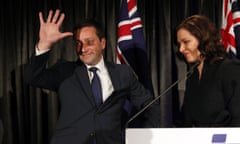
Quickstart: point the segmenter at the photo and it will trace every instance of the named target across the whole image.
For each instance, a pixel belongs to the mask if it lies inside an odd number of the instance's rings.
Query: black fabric
[[[45,66],[48,60],[49,53],[45,53],[39,56],[32,55],[33,57],[26,67],[26,80],[29,85],[41,88],[52,89],[56,87],[61,107],[55,131],[51,140],[51,144],[62,144],[69,143],[73,144],[84,143],[92,143],[95,139],[98,144],[120,144],[124,143],[122,140],[122,135],[125,129],[121,129],[124,127],[122,121],[126,119],[122,115],[123,111],[123,105],[126,99],[130,99],[134,106],[135,106],[140,110],[153,99],[151,93],[142,86],[137,80],[129,66],[114,64],[109,62],[105,62],[114,90],[112,94],[98,107],[96,105],[95,99],[93,95],[89,79],[87,66],[83,65],[79,65],[75,62],[70,62],[58,63],[50,68],[46,68]],[[159,103],[154,103],[146,110],[142,114],[145,120],[144,123],[144,127],[146,128],[155,127],[153,128],[159,127],[160,116]],[[61,81],[57,80],[61,78]]]
[[[71,31],[74,24],[81,18],[94,18],[103,24],[107,38],[107,46],[104,52],[105,59],[114,62],[116,57],[117,37],[117,25],[121,0],[59,0],[55,1],[47,0],[2,0],[0,3],[0,96],[2,97],[1,110],[1,118],[4,130],[3,139],[3,144],[47,144],[53,132],[59,115],[59,102],[56,93],[48,90],[30,87],[24,82],[23,72],[25,69],[25,64],[29,61],[38,40],[39,25],[38,12],[42,10],[46,18],[49,9],[54,10],[58,8],[62,10],[65,14],[65,19],[60,31]],[[220,29],[221,19],[222,3],[218,0],[143,0],[137,0],[138,10],[143,23],[148,58],[150,63],[151,74],[153,82],[154,94],[158,95],[174,82],[178,77],[178,73],[184,72],[186,67],[182,66],[178,67],[179,63],[175,56],[177,48],[174,42],[174,29],[185,17],[197,13],[209,16],[216,24]],[[178,86],[171,90],[173,91],[160,98],[161,106],[161,127],[172,127],[174,119],[178,118],[179,108]],[[66,59],[75,61],[77,58],[75,50],[73,46],[72,38],[66,38],[55,44],[52,50],[51,58],[47,64],[47,68],[60,59]],[[56,90],[55,86],[52,90]]]
[[[183,126],[190,127],[223,127],[240,126],[240,110],[237,105],[240,105],[240,79],[237,73],[240,73],[240,62],[237,61],[221,60],[212,64],[205,63],[202,74],[199,80],[199,74],[196,68],[192,76],[188,79],[186,88],[184,101],[183,108]]]

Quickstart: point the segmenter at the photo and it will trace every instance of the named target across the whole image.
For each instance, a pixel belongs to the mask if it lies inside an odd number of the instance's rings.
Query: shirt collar
[[[88,69],[92,67],[94,67],[98,68],[99,71],[102,71],[103,70],[105,66],[104,62],[103,57],[102,57],[98,64],[94,65],[95,66],[85,64]]]

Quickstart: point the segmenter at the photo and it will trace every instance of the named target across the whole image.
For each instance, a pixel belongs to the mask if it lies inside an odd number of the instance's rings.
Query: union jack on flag
[[[152,82],[151,80],[149,63],[148,62],[147,53],[146,49],[142,22],[137,10],[136,0],[122,0],[120,12],[120,16],[118,26],[118,36],[117,57],[117,63],[126,64],[130,65],[136,75],[141,83],[148,89],[152,92],[153,92]]]
[[[233,57],[240,58],[240,8],[239,1],[237,0],[223,0],[222,26],[221,30],[222,40],[224,46],[230,57]]]
[[[121,11],[118,27],[118,47],[117,51],[118,53],[117,57],[120,63],[128,63],[127,61],[122,54],[122,51],[126,50],[129,48],[134,48],[135,43],[138,47],[145,51],[145,45],[143,33],[142,24],[141,18],[139,16],[137,10],[137,6],[135,0],[122,0]]]
[[[143,84],[145,88],[149,89],[149,91],[153,93],[153,89],[151,77],[150,73],[150,69],[147,57],[147,53],[146,49],[144,36],[142,22],[137,11],[137,7],[136,2],[135,0],[122,0],[120,12],[120,16],[118,26],[118,35],[117,58],[117,63],[126,64],[128,64],[132,69],[139,81]],[[130,102],[131,101],[126,101],[124,105],[124,109],[125,109],[129,116],[137,112],[137,111]],[[140,116],[131,123],[130,127],[141,127],[143,118],[142,120],[141,116]]]

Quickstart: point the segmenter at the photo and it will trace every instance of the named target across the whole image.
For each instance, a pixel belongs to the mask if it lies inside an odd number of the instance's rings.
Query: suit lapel
[[[111,79],[114,90],[114,91],[120,88],[120,82],[119,84],[120,81],[119,76],[118,72],[119,73],[113,64],[107,63],[108,62],[105,63],[109,73],[110,79]]]
[[[87,69],[85,65],[82,65],[78,67],[75,72],[76,72],[77,78],[81,86],[83,91],[87,97],[88,97],[92,104],[93,105],[95,106],[95,100],[93,95],[91,89],[89,78],[87,71]],[[115,91],[119,90],[120,88],[120,80],[119,73],[114,64],[113,64],[106,62],[106,66],[109,73],[110,79],[111,79],[114,90]],[[99,108],[100,110],[102,106],[103,108],[105,104],[101,105]],[[109,99],[111,97],[110,95]]]
[[[76,70],[76,72],[77,78],[81,86],[83,91],[85,93],[85,97],[86,95],[94,106],[95,104],[95,102],[94,97],[93,97],[91,88],[89,78],[87,71],[87,69],[85,65],[83,65],[79,66]]]
[[[101,106],[99,107],[98,112],[102,112],[106,110],[107,109],[108,109],[113,105],[120,102],[119,100],[124,99],[127,95],[128,90],[124,89],[122,89],[120,81],[121,81],[120,79],[120,75],[119,75],[120,73],[118,69],[117,70],[116,65],[111,63],[105,62],[105,64],[109,73],[110,79],[111,79],[114,90],[113,92]]]

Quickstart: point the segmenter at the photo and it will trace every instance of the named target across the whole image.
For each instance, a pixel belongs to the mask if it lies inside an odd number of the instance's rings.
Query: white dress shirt
[[[101,84],[102,88],[103,103],[110,95],[111,95],[114,89],[112,83],[108,72],[104,62],[103,57],[100,62],[96,65],[94,67],[98,68],[97,73],[100,79]],[[89,77],[90,81],[90,83],[93,77],[93,73],[88,70]],[[93,66],[86,65],[88,69]]]
[[[108,72],[104,62],[103,57],[102,57],[100,62],[96,65],[94,67],[98,68],[97,73],[100,79],[101,84],[102,88],[103,103],[110,95],[111,95],[114,89]],[[39,51],[37,47],[37,45],[35,48],[36,52],[36,56],[40,55],[47,52],[48,51],[50,50]],[[93,73],[88,70],[88,73],[90,81],[90,83],[93,77]],[[88,69],[94,66],[86,65]]]

